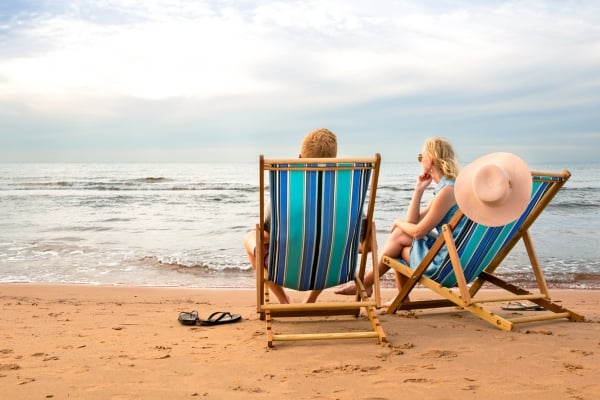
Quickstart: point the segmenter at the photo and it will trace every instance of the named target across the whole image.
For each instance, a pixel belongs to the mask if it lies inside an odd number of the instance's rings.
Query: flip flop
[[[541,306],[537,304],[526,304],[519,302],[509,302],[508,304],[500,308],[504,309],[502,310],[519,311],[540,311],[545,309]]]
[[[197,311],[193,311],[189,312],[180,312],[178,319],[179,322],[184,325],[196,325],[199,319]]]
[[[241,315],[237,314],[232,314],[228,312],[222,312],[218,311],[211,314],[206,320],[200,319],[198,320],[200,325],[210,326],[223,324],[237,322],[241,320]]]

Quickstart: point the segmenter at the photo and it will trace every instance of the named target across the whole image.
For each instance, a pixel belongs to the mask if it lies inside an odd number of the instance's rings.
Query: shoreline
[[[221,399],[273,398],[322,399],[368,398],[393,399],[406,396],[428,399],[449,398],[479,398],[512,399],[516,395],[532,399],[594,399],[600,390],[597,378],[600,366],[600,289],[549,289],[552,298],[586,317],[585,323],[562,320],[520,325],[510,332],[501,331],[466,312],[451,308],[379,316],[389,342],[381,345],[372,340],[278,343],[273,350],[266,347],[265,325],[255,311],[255,289],[241,289],[80,285],[24,283],[0,285],[1,312],[0,317],[0,391],[9,398],[163,399],[167,397]],[[177,321],[178,312],[193,310],[203,318],[215,311],[228,311],[242,315],[242,322],[217,326],[182,326]],[[365,319],[341,318],[339,324],[351,331],[355,324],[367,324]],[[329,290],[321,295],[320,300],[343,301],[346,296],[337,296]],[[315,324],[284,321],[281,326],[310,326]],[[382,289],[383,300],[393,297],[395,289]],[[428,296],[429,291],[419,288],[414,293],[416,298]],[[291,291],[292,300],[300,301],[303,294]]]
[[[107,281],[103,282],[73,281],[40,281],[24,280],[0,281],[0,285],[23,285],[27,284],[42,285],[50,285],[106,287],[177,288],[187,288],[199,290],[207,289],[228,290],[255,290],[256,279],[253,270],[223,271],[213,270],[212,272],[199,274],[192,272],[183,272],[178,279],[170,281],[168,279],[160,280],[155,277],[152,282]],[[600,274],[577,272],[566,272],[561,275],[549,274],[545,271],[545,279],[548,286],[557,290],[600,290]],[[510,274],[500,271],[498,276],[508,279],[512,282],[526,289],[534,289],[538,287],[532,272],[522,273],[518,272]],[[395,281],[393,273],[389,272],[381,277],[381,289],[395,289]],[[170,282],[165,285],[164,280]]]

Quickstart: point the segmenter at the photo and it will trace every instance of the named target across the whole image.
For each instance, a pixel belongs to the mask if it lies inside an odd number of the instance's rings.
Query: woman
[[[458,209],[454,194],[454,183],[458,175],[459,167],[453,148],[447,139],[434,137],[426,140],[422,152],[418,156],[418,160],[421,164],[422,171],[418,178],[412,198],[408,208],[406,219],[396,219],[392,224],[390,237],[382,250],[380,259],[375,269],[381,277],[390,268],[382,263],[383,256],[388,256],[394,258],[401,258],[409,265],[418,265],[435,240],[443,225],[449,221]],[[421,209],[421,201],[423,194],[432,181],[436,183],[434,191],[434,196],[430,203]],[[365,276],[364,281],[369,297],[373,288],[373,270]],[[336,291],[337,294],[353,295],[357,290],[353,283]],[[396,272],[396,285],[400,289],[406,278],[402,275]],[[435,268],[436,264],[429,267]]]

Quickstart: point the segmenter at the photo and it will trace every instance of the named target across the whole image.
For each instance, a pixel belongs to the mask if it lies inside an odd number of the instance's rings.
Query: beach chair
[[[266,159],[260,156],[260,218],[256,228],[256,266],[266,264],[263,273],[257,272],[257,311],[266,322],[268,347],[272,347],[274,341],[375,338],[379,343],[385,340],[385,334],[375,313],[376,301],[368,298],[363,281],[369,251],[376,263],[376,244],[373,220],[374,207],[381,157],[377,154],[371,158]],[[326,321],[317,325],[321,329],[327,328],[330,319],[321,317],[336,315],[351,315],[357,320],[363,307],[371,327],[364,331],[301,333],[286,334],[273,332],[273,320],[294,317],[317,317]],[[289,289],[303,291],[324,289],[354,281],[359,289],[354,301],[317,302],[310,304],[270,304],[267,285],[269,281]],[[265,173],[269,179],[271,218],[269,252],[265,261],[264,248],[264,205]],[[358,251],[362,224],[365,249]]]
[[[464,309],[503,330],[511,330],[515,324],[564,318],[574,321],[582,321],[584,317],[563,307],[552,300],[531,239],[530,227],[570,177],[570,171],[564,170],[558,173],[531,171],[533,183],[531,197],[526,209],[518,219],[503,226],[491,227],[475,223],[459,210],[448,224],[444,226],[440,235],[420,265],[409,267],[401,261],[388,257],[383,257],[383,263],[404,275],[408,279],[388,308],[386,313],[390,314],[400,310],[408,310],[455,306]],[[538,288],[526,290],[493,274],[519,240],[523,241]],[[544,310],[524,317],[522,313],[507,312],[505,317],[490,311],[489,304],[504,302],[523,302],[530,301]],[[409,301],[409,295],[418,282],[438,295],[435,299],[414,301]],[[428,266],[443,247],[447,247],[447,254],[441,266],[436,271],[427,271]],[[502,290],[498,296],[484,297],[478,293],[484,284]],[[453,235],[454,229],[459,229],[458,235]]]

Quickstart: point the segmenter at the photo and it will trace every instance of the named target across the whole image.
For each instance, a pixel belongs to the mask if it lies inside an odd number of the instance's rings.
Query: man
[[[337,139],[334,133],[325,128],[321,128],[312,131],[307,134],[302,141],[299,158],[332,158],[337,156]],[[254,270],[258,273],[255,261],[256,238],[256,234],[253,230],[245,236],[243,241],[245,250],[249,260]],[[289,304],[289,298],[282,287],[272,282],[268,282],[269,289],[277,298],[280,304]],[[264,233],[267,245],[264,250],[265,260],[268,260],[268,241],[270,221],[270,211],[267,211],[265,219],[265,231]],[[315,302],[321,291],[312,290],[304,301],[308,303]],[[266,210],[270,210],[269,205]]]

